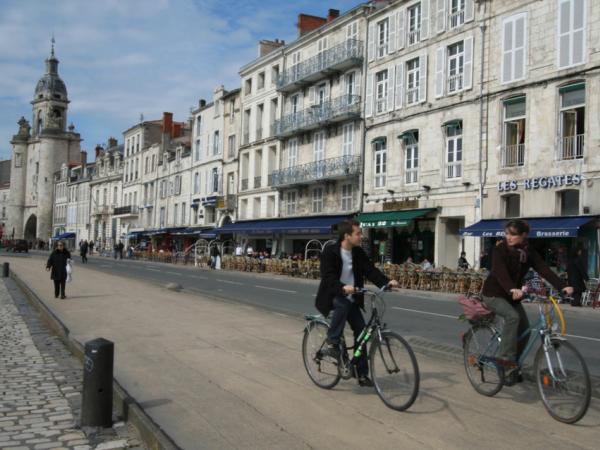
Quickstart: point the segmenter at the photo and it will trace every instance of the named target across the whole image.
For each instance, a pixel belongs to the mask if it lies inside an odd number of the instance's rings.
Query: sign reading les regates
[[[580,185],[582,180],[581,175],[574,174],[570,175],[546,176],[526,179],[524,180],[515,180],[499,182],[497,188],[499,192],[516,191],[519,186],[523,186],[525,190],[547,189],[568,186],[573,186]]]

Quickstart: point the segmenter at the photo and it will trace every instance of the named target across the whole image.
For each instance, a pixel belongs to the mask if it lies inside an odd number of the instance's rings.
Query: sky
[[[87,150],[89,159],[96,145],[105,143],[111,135],[122,141],[122,132],[139,121],[141,113],[148,120],[160,119],[163,111],[174,112],[174,120],[187,121],[191,107],[196,107],[200,98],[211,99],[214,88],[222,83],[227,90],[240,87],[239,68],[256,59],[258,40],[279,38],[289,42],[297,37],[296,21],[299,12],[325,17],[329,8],[339,9],[343,13],[362,2],[358,0],[331,0],[326,4],[317,0],[63,0],[0,0],[0,159],[10,159],[12,137],[18,130],[17,122],[22,115],[31,122],[31,102],[37,81],[45,72],[45,60],[50,53],[51,39],[54,34],[56,56],[59,60],[59,74],[67,86],[69,99],[68,122],[73,123],[83,139],[82,149]]]

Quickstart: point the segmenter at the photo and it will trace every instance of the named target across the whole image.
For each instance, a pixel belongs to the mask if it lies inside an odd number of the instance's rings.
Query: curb
[[[113,400],[115,409],[123,418],[137,429],[144,444],[149,450],[181,450],[162,428],[148,416],[133,397],[132,398],[113,376]],[[26,284],[10,269],[10,276],[34,308],[40,313],[42,321],[57,335],[75,357],[83,363],[84,359],[84,346],[79,342],[70,336],[70,330]]]

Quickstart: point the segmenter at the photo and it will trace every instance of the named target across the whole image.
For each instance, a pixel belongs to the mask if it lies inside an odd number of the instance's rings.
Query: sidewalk
[[[484,445],[489,448],[596,448],[600,433],[600,411],[595,399],[581,426],[566,426],[548,417],[532,385],[505,388],[496,398],[482,397],[472,390],[460,365],[418,354],[422,380],[420,396],[409,412],[399,413],[386,408],[373,391],[345,381],[331,391],[320,390],[312,384],[305,373],[300,352],[303,321],[243,305],[160,289],[138,281],[110,275],[78,266],[72,283],[67,286],[67,300],[52,299],[51,283],[37,259],[10,258],[11,268],[50,308],[70,330],[70,337],[82,342],[101,336],[115,342],[115,375],[120,384],[136,399],[155,422],[180,446],[187,449],[317,449],[478,448]]]

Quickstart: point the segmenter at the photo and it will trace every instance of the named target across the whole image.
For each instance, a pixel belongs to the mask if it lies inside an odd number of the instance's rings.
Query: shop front
[[[435,225],[437,208],[424,208],[418,209],[360,213],[357,218],[365,232],[365,240],[363,246],[373,261],[398,264],[410,261],[419,263],[426,259],[430,262],[434,262],[435,242]]]

